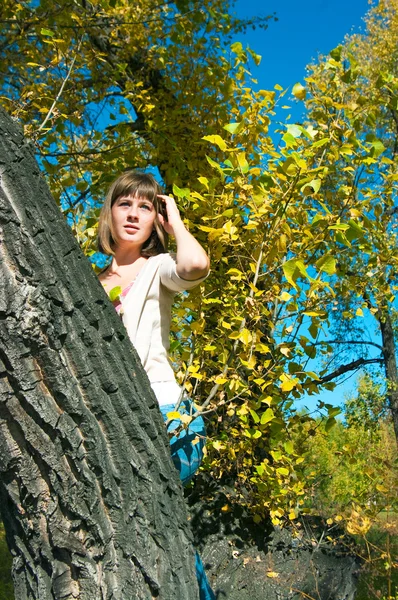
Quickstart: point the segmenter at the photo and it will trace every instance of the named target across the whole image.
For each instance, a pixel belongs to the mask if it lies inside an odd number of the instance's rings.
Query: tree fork
[[[1,282],[3,291],[0,301],[0,506],[12,555],[16,599],[136,600],[158,598],[162,600],[195,600],[199,597],[194,574],[194,557],[186,510],[177,473],[172,463],[165,430],[157,403],[150,389],[145,373],[120,321],[50,194],[29,147],[15,123],[0,109],[0,214]]]

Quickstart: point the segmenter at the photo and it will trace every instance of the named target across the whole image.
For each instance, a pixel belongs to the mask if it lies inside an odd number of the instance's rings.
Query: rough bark
[[[200,480],[188,498],[193,527],[197,534],[196,538],[204,565],[220,600],[354,600],[358,581],[357,577],[362,561],[350,551],[352,539],[334,526],[330,526],[320,517],[304,516],[291,527],[278,528],[273,526],[270,521],[259,524],[254,523],[250,514],[239,506],[226,513],[221,510],[228,500],[224,490],[212,488],[212,498],[203,499],[197,489],[206,482]]]
[[[18,128],[4,112],[0,110],[0,233],[1,237],[0,360],[0,507],[12,553],[16,600],[35,599],[125,600],[157,598],[167,600],[199,598],[194,576],[194,557],[181,488],[170,455],[161,415],[142,368],[121,322],[80,250],[41,176],[32,152]]]
[[[398,443],[398,373],[396,357],[396,352],[394,334],[391,318],[388,312],[384,310],[379,320],[383,343],[383,352],[386,378],[388,386],[387,389],[387,394],[390,408],[393,420],[395,435]]]

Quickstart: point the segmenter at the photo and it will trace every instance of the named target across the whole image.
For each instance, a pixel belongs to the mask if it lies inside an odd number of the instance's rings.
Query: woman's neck
[[[110,267],[110,271],[116,273],[127,270],[134,265],[138,261],[142,262],[148,259],[141,256],[141,248],[134,249],[130,248],[124,248],[119,246],[115,251]]]

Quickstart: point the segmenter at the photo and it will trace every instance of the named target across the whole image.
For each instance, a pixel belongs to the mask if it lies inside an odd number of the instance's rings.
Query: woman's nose
[[[138,218],[138,209],[136,206],[132,205],[131,205],[129,210],[128,213],[128,217],[133,218],[133,219]]]

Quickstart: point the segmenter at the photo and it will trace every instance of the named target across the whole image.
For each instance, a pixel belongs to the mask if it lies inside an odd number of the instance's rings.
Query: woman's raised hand
[[[169,235],[175,235],[178,228],[185,228],[183,223],[177,206],[175,201],[172,197],[165,195],[157,195],[163,203],[165,207],[167,216],[167,221],[164,217],[159,211],[158,215],[159,221],[165,230]]]

